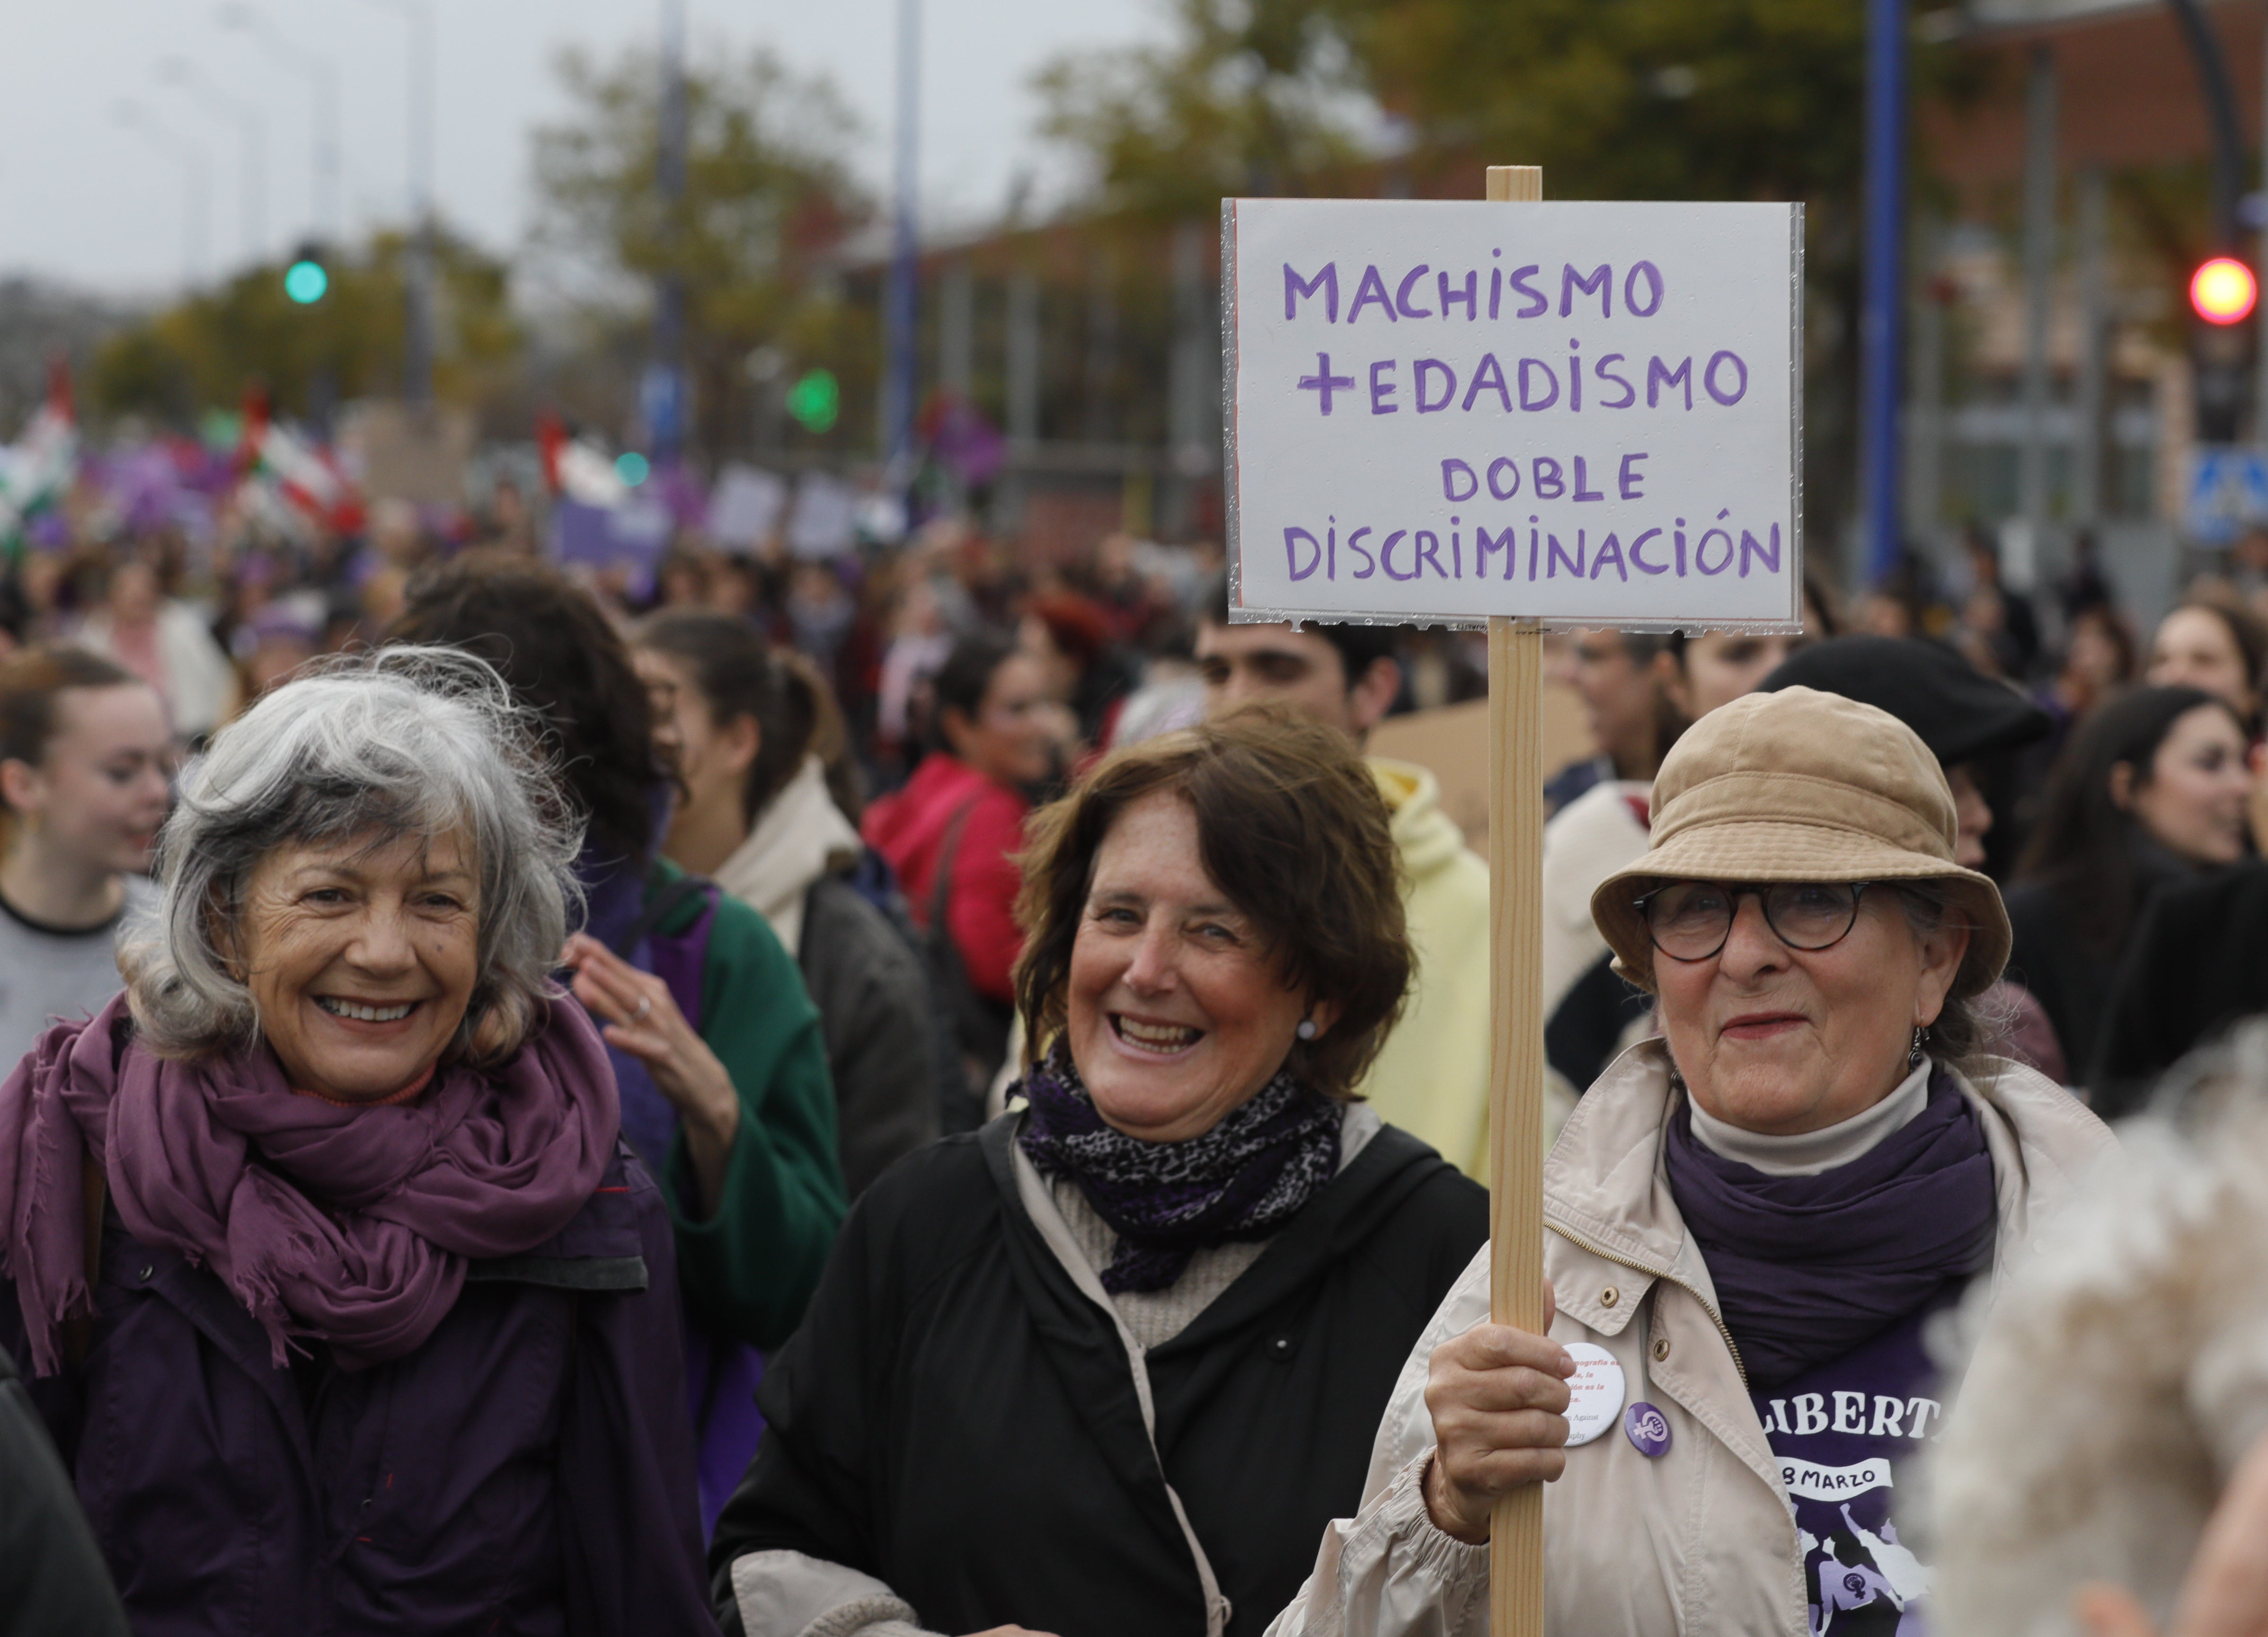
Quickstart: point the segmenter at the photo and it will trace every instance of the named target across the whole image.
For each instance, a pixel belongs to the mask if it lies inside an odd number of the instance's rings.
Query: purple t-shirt
[[[1752,1397],[1794,1508],[1804,1558],[1806,1587],[1814,1637],[1918,1636],[1926,1630],[1922,1611],[1933,1574],[1901,1541],[1896,1521],[1897,1481],[1909,1458],[1938,1433],[1942,1412],[1934,1369],[1922,1342],[1923,1325],[1944,1303],[1935,1303],[1842,1355]]]

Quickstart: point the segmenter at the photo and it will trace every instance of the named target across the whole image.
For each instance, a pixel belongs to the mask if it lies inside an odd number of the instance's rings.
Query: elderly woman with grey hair
[[[121,954],[128,989],[91,1021],[53,1027],[0,1089],[0,1341],[24,1367],[138,1633],[708,1631],[668,1219],[654,1184],[620,1142],[617,1089],[593,1024],[549,980],[567,924],[578,835],[526,723],[492,670],[459,653],[402,648],[334,667],[273,692],[217,736],[158,843],[163,899]]]

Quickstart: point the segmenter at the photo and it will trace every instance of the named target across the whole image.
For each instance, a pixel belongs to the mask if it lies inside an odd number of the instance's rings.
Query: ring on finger
[[[632,1015],[632,1022],[642,1022],[651,1012],[652,1004],[651,996],[640,998],[638,1005]]]

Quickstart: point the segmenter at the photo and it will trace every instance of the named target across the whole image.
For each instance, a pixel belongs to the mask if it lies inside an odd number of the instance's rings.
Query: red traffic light
[[[2190,298],[2195,313],[2208,322],[2226,326],[2242,321],[2253,312],[2258,297],[2258,283],[2251,269],[2233,257],[2218,256],[2203,262],[2195,271],[2190,284]]]

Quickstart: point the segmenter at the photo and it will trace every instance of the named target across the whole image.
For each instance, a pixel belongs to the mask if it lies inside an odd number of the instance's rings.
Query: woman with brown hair
[[[1030,936],[1016,970],[1019,1007],[1036,1053],[1016,1092],[1026,1106],[901,1161],[855,1207],[809,1312],[758,1393],[770,1430],[718,1529],[711,1557],[722,1621],[748,1637],[920,1629],[957,1633],[1011,1626],[1093,1637],[1177,1631],[1256,1634],[1297,1586],[1322,1522],[1357,1497],[1374,1419],[1428,1312],[1485,1234],[1484,1191],[1349,1096],[1400,1009],[1411,967],[1387,812],[1374,780],[1343,736],[1280,715],[1243,713],[1119,750],[1033,823],[1019,914]]]
[[[109,660],[77,648],[27,650],[0,664],[0,1056],[21,1055],[53,1019],[89,1016],[122,987],[114,946],[129,912],[154,896],[146,878],[152,844],[170,804],[173,750],[165,708],[151,687]]]
[[[798,964],[821,1017],[836,1097],[839,1149],[847,1191],[856,1198],[892,1161],[938,1136],[946,1051],[916,947],[853,882],[865,844],[832,796],[818,747],[822,722],[835,715],[835,702],[797,655],[777,653],[749,621],[707,609],[670,609],[652,616],[635,634],[634,660],[655,697],[659,721],[676,752],[681,793],[662,849],[672,862],[717,884],[764,916]]]

